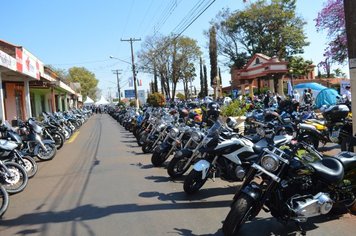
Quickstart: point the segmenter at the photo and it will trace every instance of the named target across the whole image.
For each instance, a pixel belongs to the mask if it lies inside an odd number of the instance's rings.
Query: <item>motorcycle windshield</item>
[[[220,133],[220,131],[222,127],[222,125],[220,121],[216,121],[212,127],[208,130],[207,136],[212,137]]]
[[[29,123],[32,128],[36,133],[41,134],[42,132],[42,127],[41,127],[37,124],[31,119],[30,118]]]

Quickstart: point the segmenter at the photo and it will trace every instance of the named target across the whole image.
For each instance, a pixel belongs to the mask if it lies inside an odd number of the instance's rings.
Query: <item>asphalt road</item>
[[[31,179],[26,189],[21,193],[11,196],[9,209],[0,221],[0,236],[15,235],[58,235],[62,236],[73,235],[206,235],[222,235],[221,228],[223,221],[229,210],[229,204],[238,183],[228,183],[220,180],[208,181],[203,190],[194,196],[187,196],[184,192],[182,186],[182,179],[173,182],[169,179],[165,168],[154,168],[150,163],[151,155],[142,153],[132,134],[126,131],[108,115],[95,115],[81,128],[77,137],[66,144],[52,161],[39,163],[39,171],[35,177]],[[317,218],[303,225],[309,235],[356,235],[356,217],[347,214],[337,216]],[[286,226],[279,223],[267,213],[261,213],[255,221],[246,223],[241,230],[241,235],[296,235],[296,228],[293,224]]]

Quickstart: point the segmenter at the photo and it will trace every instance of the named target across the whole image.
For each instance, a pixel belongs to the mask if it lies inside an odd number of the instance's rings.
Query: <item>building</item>
[[[44,66],[44,63],[22,46],[17,46],[7,42],[0,40],[0,119],[12,121],[18,119],[25,120],[30,117],[39,116],[43,111],[51,112],[59,110],[63,111],[76,106],[81,95],[75,91],[68,85],[61,80],[51,69]]]

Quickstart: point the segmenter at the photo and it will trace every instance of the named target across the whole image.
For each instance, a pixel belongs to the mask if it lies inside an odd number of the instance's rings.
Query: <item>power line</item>
[[[149,4],[148,8],[147,8],[143,18],[142,19],[141,23],[140,23],[137,32],[136,30],[136,34],[137,36],[138,32],[140,32],[142,27],[144,23],[148,13],[152,6],[153,2],[153,0],[151,0],[150,4]]]
[[[208,9],[216,0],[212,0],[199,14],[195,17],[193,18],[195,19],[191,20],[191,22],[186,25],[177,35],[176,38],[178,37],[188,28]]]

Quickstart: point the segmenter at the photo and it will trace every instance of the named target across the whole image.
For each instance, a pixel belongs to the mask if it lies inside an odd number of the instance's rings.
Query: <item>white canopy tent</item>
[[[87,97],[84,103],[84,105],[90,105],[94,104],[94,100],[93,100],[89,97]]]
[[[96,102],[95,101],[95,105],[98,105],[96,106],[101,105],[108,105],[109,103],[102,95],[100,99],[100,100]]]

